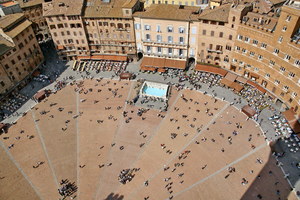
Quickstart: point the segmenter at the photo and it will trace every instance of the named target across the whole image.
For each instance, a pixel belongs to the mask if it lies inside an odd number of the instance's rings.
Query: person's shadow
[[[122,195],[112,193],[109,195],[108,196],[105,200],[123,200],[124,196]]]

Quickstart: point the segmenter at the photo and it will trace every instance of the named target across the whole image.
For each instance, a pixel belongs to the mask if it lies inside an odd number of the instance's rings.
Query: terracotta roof
[[[6,28],[15,22],[19,19],[23,17],[25,18],[24,14],[22,13],[16,13],[14,14],[10,14],[5,16],[1,18],[0,19],[0,28],[1,28],[5,29]]]
[[[220,76],[225,76],[227,73],[227,71],[221,68],[211,66],[205,65],[197,64],[195,68],[195,70],[207,72],[222,75]]]
[[[87,0],[87,3],[84,14],[84,17],[89,18],[111,18],[109,17],[118,18],[123,18],[122,8],[132,8],[137,2],[137,0],[111,0],[111,2],[107,3],[104,2],[99,0]]]
[[[252,24],[252,25],[256,25],[260,27],[270,29],[268,30],[273,30],[276,25],[278,21],[278,20],[273,17],[272,17],[262,14],[252,12],[248,12],[246,16],[244,16],[242,21],[245,22]]]
[[[24,3],[23,0],[17,0],[21,8],[24,8],[33,6],[40,5],[42,6],[42,3],[44,3],[44,0],[28,0],[28,1]]]
[[[13,44],[9,41],[0,35],[0,55],[3,55],[4,54],[15,46],[14,44]]]
[[[26,20],[24,21],[20,24],[12,29],[9,29],[9,31],[5,31],[5,32],[9,37],[13,38],[15,37],[28,27],[32,24],[29,20]]]
[[[198,18],[203,20],[207,20],[223,22],[228,22],[228,18],[231,5],[229,4],[225,4],[223,5],[222,5],[213,9],[210,9],[210,7],[208,7],[200,14]]]
[[[43,3],[43,16],[47,16],[66,15],[81,15],[82,11],[83,4],[84,0],[54,0],[51,2]]]
[[[4,7],[8,7],[14,5],[18,4],[17,3],[13,1],[8,1],[10,2],[0,2],[0,4]]]
[[[288,110],[284,112],[283,113],[285,117],[289,123],[291,127],[294,131],[297,135],[298,134],[300,133],[300,124],[295,116],[295,114],[293,110],[291,109]]]
[[[251,118],[256,114],[255,110],[254,110],[249,106],[247,105],[245,106],[241,109],[243,113],[244,112],[249,118]]]
[[[153,4],[148,8],[147,7],[146,11],[141,12],[137,12],[132,16],[136,17],[145,18],[161,19],[180,20],[189,20],[189,17],[195,18],[195,15],[191,15],[192,12],[194,11],[198,11],[199,9],[199,7],[191,6],[183,6],[182,10],[181,8],[180,10],[179,5],[161,4]]]

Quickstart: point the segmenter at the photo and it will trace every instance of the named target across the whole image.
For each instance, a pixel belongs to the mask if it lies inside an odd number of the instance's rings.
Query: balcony
[[[222,49],[215,49],[217,50],[207,48],[208,53],[209,52],[213,52],[215,53],[222,54],[223,53]]]
[[[167,47],[169,46],[176,47],[176,46],[178,47],[187,48],[187,44],[181,43],[175,43],[171,42],[173,43],[164,42],[160,42],[148,40],[141,40],[143,43],[150,44],[157,46]]]

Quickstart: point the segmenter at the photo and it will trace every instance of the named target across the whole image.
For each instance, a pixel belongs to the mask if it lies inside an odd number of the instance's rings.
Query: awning
[[[247,84],[251,85],[257,89],[262,93],[265,94],[266,92],[266,90],[264,88],[257,84],[249,80],[248,79]]]
[[[116,56],[115,59],[117,61],[127,61],[127,56]]]
[[[228,72],[224,77],[224,78],[233,82],[234,82],[237,77],[238,76],[230,72]]]
[[[44,90],[39,92],[34,96],[35,99],[40,101],[41,100],[44,98],[45,98],[45,94],[46,94]]]
[[[34,71],[32,75],[36,77],[41,73],[37,70],[35,71]]]
[[[241,85],[235,82],[232,82],[230,86],[228,87],[235,89],[235,90],[240,92],[244,87]]]
[[[81,60],[86,59],[90,59],[92,57],[88,56],[78,56],[78,59]]]
[[[223,78],[222,78],[220,82],[220,83],[225,85],[229,87],[229,86],[234,82],[227,79]]]
[[[267,92],[267,95],[274,99],[276,98],[274,95],[269,92]]]
[[[259,75],[255,73],[251,72],[250,75],[251,76],[257,79],[259,78]]]
[[[255,110],[254,110],[249,106],[247,105],[242,108],[242,112],[243,112],[250,118],[251,118],[256,114]]]
[[[57,50],[63,50],[64,48],[64,46],[62,45],[58,45],[57,48]]]
[[[101,55],[95,55],[91,56],[91,59],[98,60],[103,60],[103,57],[105,56]]]
[[[195,68],[195,70],[206,72],[212,73],[220,75],[224,77],[227,73],[227,71],[221,68],[217,67],[210,66],[206,65],[197,64]]]
[[[130,81],[132,74],[130,73],[121,73],[120,75],[120,79],[129,79]]]
[[[166,70],[162,68],[158,68],[157,72],[162,72],[163,74]]]
[[[140,70],[147,71],[155,71],[155,67],[141,67]]]
[[[295,114],[293,110],[292,109],[288,109],[290,110],[283,112],[284,115],[291,127],[297,135],[298,134],[300,133],[300,124],[295,116]]]
[[[148,57],[144,57],[142,62],[140,66],[143,67],[147,66],[150,67],[156,67],[163,68],[165,65],[165,60],[166,62],[165,58],[158,58]]]
[[[247,79],[240,76],[238,76],[236,80],[239,82],[244,84],[247,83]]]
[[[113,55],[104,55],[103,58],[103,60],[115,60],[115,56]]]
[[[165,67],[172,68],[181,69],[185,69],[186,67],[186,61],[176,60],[166,59],[165,63]]]

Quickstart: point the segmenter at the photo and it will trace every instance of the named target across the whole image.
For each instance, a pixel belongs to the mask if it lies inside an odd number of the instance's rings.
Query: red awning
[[[230,72],[228,72],[224,77],[224,78],[233,82],[235,81],[235,80],[238,76]]]
[[[283,112],[284,115],[291,127],[294,131],[296,134],[300,134],[300,124],[295,116],[295,114],[293,110],[292,109],[288,109],[290,110]]]
[[[155,71],[155,67],[141,67],[140,70],[147,71]]]
[[[44,90],[43,90],[39,92],[34,96],[35,99],[40,101],[41,100],[44,98],[45,98],[45,94],[46,94]]]
[[[78,56],[78,59],[81,60],[86,59],[90,59],[92,57],[88,56]]]
[[[249,80],[248,79],[247,84],[251,85],[257,89],[262,93],[265,94],[266,93],[266,89],[265,89],[259,85]]]
[[[32,75],[36,77],[41,73],[37,70],[35,71],[34,71]]]
[[[200,71],[207,72],[211,73],[218,74],[224,77],[227,73],[227,71],[221,68],[212,66],[197,64],[195,68],[195,70]]]
[[[243,77],[239,76],[238,76],[236,80],[239,82],[243,83],[243,84],[247,83],[247,79]]]
[[[148,57],[144,57],[142,62],[140,66],[143,67],[147,66],[150,67],[154,67],[163,68],[165,65],[165,59],[163,58],[158,58]]]
[[[185,61],[178,60],[166,59],[165,63],[165,67],[172,68],[181,69],[185,69],[186,67],[186,61],[184,60]]]
[[[241,85],[235,82],[232,82],[230,86],[228,87],[235,89],[235,90],[240,92],[244,87]]]
[[[242,108],[242,112],[243,112],[250,118],[251,118],[256,114],[255,110],[254,110],[249,106],[247,105]]]
[[[62,45],[58,45],[57,48],[57,50],[63,50],[64,48],[64,46]]]
[[[105,56],[101,55],[95,55],[91,56],[91,59],[98,60],[103,60],[103,57]]]
[[[227,79],[223,78],[222,78],[220,82],[220,83],[225,85],[229,87],[230,87],[230,85],[234,82]]]

